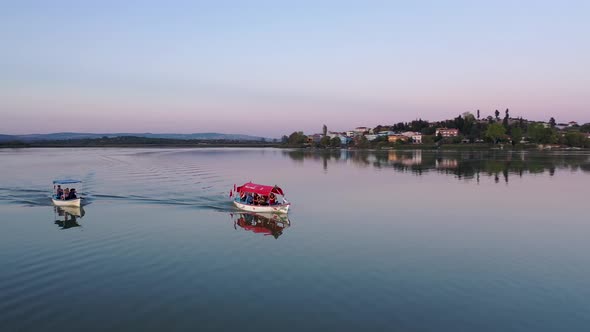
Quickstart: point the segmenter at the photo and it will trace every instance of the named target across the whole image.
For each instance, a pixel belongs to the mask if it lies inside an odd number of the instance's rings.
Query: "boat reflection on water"
[[[234,223],[234,228],[238,230],[238,226],[245,230],[265,235],[271,235],[276,239],[283,234],[283,231],[290,226],[290,221],[287,215],[259,213],[232,213],[231,216]]]
[[[81,207],[69,206],[54,206],[54,216],[55,224],[59,226],[62,229],[67,229],[82,226],[78,222],[78,218],[82,218],[85,214],[85,210]]]

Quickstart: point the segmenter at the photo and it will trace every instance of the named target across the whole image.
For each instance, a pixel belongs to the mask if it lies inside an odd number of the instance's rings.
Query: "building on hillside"
[[[321,140],[324,136],[323,134],[314,134],[309,136],[308,137],[308,142],[310,143],[314,143],[319,144]]]
[[[455,137],[459,135],[459,133],[458,129],[441,128],[437,128],[435,134],[437,137],[439,134],[443,137]]]
[[[381,131],[376,134],[379,136],[384,137],[388,137],[389,135],[393,135],[396,133],[392,131]]]
[[[571,121],[568,123],[568,127],[578,126],[578,123],[575,121]]]
[[[359,135],[364,134],[364,133],[369,131],[369,128],[365,127],[357,127],[352,131],[357,135]]]
[[[399,134],[395,134],[393,135],[389,135],[388,138],[388,142],[392,143],[401,142],[405,142],[409,141],[410,138],[406,136]]]
[[[376,140],[379,136],[374,134],[368,134],[363,136],[365,136],[365,139],[366,137],[368,141],[372,141]]]
[[[407,137],[410,138],[413,143],[417,144],[421,144],[422,142],[422,134],[418,132],[406,131],[408,132],[403,132],[402,135]]]
[[[420,133],[416,133],[416,134],[411,136],[413,143],[418,144],[422,144],[422,139],[423,135]]]
[[[341,143],[341,145],[347,145],[351,140],[351,138],[346,136],[346,133],[342,132],[328,132],[328,135],[326,135],[332,139],[337,137],[340,139]]]
[[[331,138],[331,139],[337,137],[341,138],[346,137],[346,133],[336,132],[329,131],[327,134],[327,136]]]

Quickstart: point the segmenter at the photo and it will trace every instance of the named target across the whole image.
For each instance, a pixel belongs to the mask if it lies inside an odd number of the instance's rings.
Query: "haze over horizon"
[[[0,61],[0,134],[19,134],[65,132],[113,133],[118,132],[187,133],[215,132],[277,137],[296,131],[320,132],[322,124],[339,131],[356,127],[409,121],[420,118],[434,122],[480,109],[482,118],[509,107],[511,116],[542,120],[590,122],[590,21],[590,3],[585,1],[538,1],[474,3],[469,1],[419,2],[338,1],[281,3],[271,1],[198,3],[149,1],[135,4],[104,1],[93,3],[24,1],[0,4],[0,36],[4,46]]]

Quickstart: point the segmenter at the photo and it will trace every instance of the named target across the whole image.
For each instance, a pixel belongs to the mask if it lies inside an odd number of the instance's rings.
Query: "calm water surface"
[[[590,330],[590,195],[590,155],[586,152],[557,153],[519,152],[343,152],[319,153],[262,149],[0,149],[0,331],[160,331],[164,330],[355,331],[584,331]],[[234,210],[227,197],[231,186],[249,181],[281,185],[294,205],[287,218],[245,215]],[[75,177],[85,181],[80,191],[88,195],[84,209],[56,209],[49,202],[52,178]]]

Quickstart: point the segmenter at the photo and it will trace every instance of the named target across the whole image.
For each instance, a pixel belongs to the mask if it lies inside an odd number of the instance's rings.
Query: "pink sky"
[[[236,4],[233,10],[214,4],[184,4],[176,6],[147,5],[140,7],[107,1],[93,7],[91,15],[86,6],[74,4],[36,4],[20,3],[0,11],[0,36],[3,40],[3,53],[0,67],[0,134],[45,133],[67,131],[108,133],[113,132],[193,133],[198,132],[238,133],[274,137],[300,130],[309,133],[320,131],[323,124],[334,130],[423,119],[433,121],[455,117],[463,112],[481,110],[482,117],[509,108],[512,116],[546,121],[552,116],[559,122],[590,122],[590,22],[584,14],[590,10],[590,4],[585,2],[571,4],[503,1],[479,3],[460,0],[423,6],[416,4],[326,2],[321,6],[303,1],[294,6],[266,3]]]

